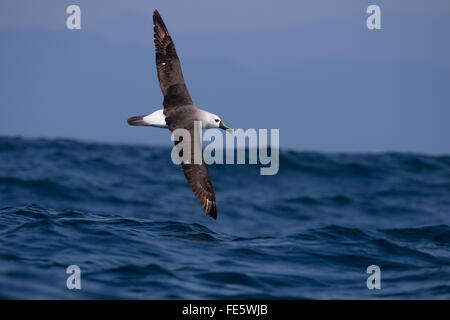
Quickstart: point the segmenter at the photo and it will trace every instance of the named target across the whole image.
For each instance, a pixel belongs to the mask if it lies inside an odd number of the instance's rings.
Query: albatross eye
[[[220,120],[219,119],[215,119],[215,122],[219,122]]]

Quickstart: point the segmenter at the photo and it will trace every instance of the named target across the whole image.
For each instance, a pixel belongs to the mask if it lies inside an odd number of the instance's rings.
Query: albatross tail
[[[150,126],[162,128],[167,128],[167,125],[165,121],[165,116],[163,112],[163,109],[155,111],[151,114],[143,116],[134,116],[128,119],[127,121],[129,125],[136,126]]]
[[[151,125],[147,123],[143,120],[145,116],[133,116],[127,120],[128,124],[134,126],[148,126]]]

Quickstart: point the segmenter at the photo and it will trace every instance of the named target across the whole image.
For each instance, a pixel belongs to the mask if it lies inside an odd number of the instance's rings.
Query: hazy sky
[[[450,154],[450,1],[413,0],[365,1],[361,0],[229,1],[181,1],[41,0],[37,1],[1,0],[0,8],[0,135],[19,135],[27,137],[62,137],[113,142],[131,142],[172,146],[169,133],[161,129],[129,127],[126,123],[127,117],[149,113],[162,106],[162,99],[155,71],[151,16],[154,9],[159,9],[176,44],[189,90],[196,104],[220,115],[225,122],[235,128],[280,128],[280,146],[300,150],[333,151],[407,151]],[[81,30],[67,30],[66,25],[66,7],[74,3],[81,7]],[[366,9],[371,3],[381,6],[381,30],[367,30],[366,25]]]

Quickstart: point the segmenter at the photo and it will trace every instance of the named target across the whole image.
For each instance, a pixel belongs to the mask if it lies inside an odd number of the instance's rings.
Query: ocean
[[[211,165],[210,172],[218,204],[218,218],[215,222],[204,213],[189,187],[180,168],[170,161],[170,148],[136,145],[92,143],[60,139],[34,139],[0,137],[0,298],[5,299],[450,299],[450,155],[436,156],[408,153],[321,153],[280,150],[280,170],[275,176],[260,176],[258,165]],[[68,289],[66,270],[71,265],[79,266],[81,289]],[[372,265],[379,266],[379,289],[368,289],[367,280],[371,275],[366,269]]]

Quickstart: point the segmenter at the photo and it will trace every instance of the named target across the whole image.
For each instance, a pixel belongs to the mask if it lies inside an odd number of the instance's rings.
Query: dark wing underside
[[[182,163],[183,172],[188,181],[189,185],[202,206],[205,212],[214,219],[218,218],[217,217],[217,209],[214,191],[211,182],[208,169],[205,163],[199,164],[186,164]]]
[[[154,40],[156,55],[156,65],[160,87],[164,96],[164,100],[163,103],[165,111],[169,108],[193,103],[186,86],[184,80],[179,59],[176,52],[175,46],[163,21],[157,10],[155,10],[153,15],[154,31]]]
[[[217,218],[217,208],[214,190],[211,181],[208,169],[201,154],[202,160],[201,164],[194,164],[194,145],[195,141],[193,125],[188,129],[192,138],[191,141],[191,153],[189,163],[182,162],[181,165],[185,176],[193,192],[207,214],[208,215],[215,219]],[[182,138],[179,142],[175,142],[176,145],[182,141]],[[181,152],[180,156],[183,156]]]

